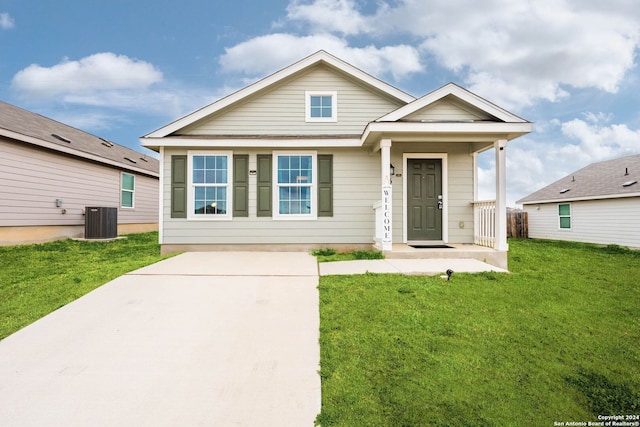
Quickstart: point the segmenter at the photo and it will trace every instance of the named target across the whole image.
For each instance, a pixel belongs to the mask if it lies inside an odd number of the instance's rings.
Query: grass
[[[159,246],[157,242],[157,232],[130,235],[125,239],[108,242],[87,242],[66,240],[34,245],[0,247],[0,335],[1,339],[111,280],[125,273],[153,263],[161,259]]]
[[[318,262],[350,261],[351,260],[367,260],[384,259],[384,255],[382,252],[378,251],[356,250],[344,252],[338,252],[332,248],[325,248],[311,251],[312,255],[317,257]]]
[[[555,421],[596,421],[599,414],[639,414],[640,407],[640,253],[613,246],[603,248],[585,244],[527,240],[510,240],[509,273],[454,274],[450,282],[436,277],[389,275],[329,276],[320,278],[322,411],[317,420],[322,426],[449,426],[553,425]]]

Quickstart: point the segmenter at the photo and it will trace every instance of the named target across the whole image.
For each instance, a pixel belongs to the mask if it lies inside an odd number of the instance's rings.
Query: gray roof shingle
[[[640,154],[621,158],[593,163],[517,201],[518,204],[540,203],[548,201],[583,200],[605,198],[640,193]],[[623,184],[632,182],[636,181],[633,185],[624,186]]]
[[[0,101],[0,135],[4,130],[45,142],[49,145],[64,147],[65,152],[70,151],[83,158],[88,154],[106,160],[108,164],[116,163],[120,168],[147,173],[153,176],[158,176],[159,170],[159,160],[136,151],[48,118],[4,102]]]

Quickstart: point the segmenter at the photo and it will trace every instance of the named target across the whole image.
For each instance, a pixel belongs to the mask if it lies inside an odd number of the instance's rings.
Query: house
[[[640,154],[591,164],[517,201],[528,214],[529,237],[536,238],[585,242],[600,244],[615,244],[640,249]]]
[[[454,84],[448,84],[418,99],[321,50],[304,59],[141,138],[143,145],[160,153],[161,185],[160,241],[164,251],[260,248],[272,250],[299,250],[317,247],[381,249],[389,253],[409,244],[420,245],[463,244],[472,246],[480,234],[495,234],[484,240],[498,259],[497,264],[506,265],[505,155],[508,141],[532,131],[532,124]],[[476,224],[477,154],[492,148],[496,150],[496,201],[480,206],[485,211],[495,210],[495,224]]]
[[[85,207],[106,207],[117,208],[117,233],[122,234],[156,230],[158,222],[159,163],[156,159],[53,120],[0,101],[0,245],[8,245],[39,242],[64,238],[84,236]]]

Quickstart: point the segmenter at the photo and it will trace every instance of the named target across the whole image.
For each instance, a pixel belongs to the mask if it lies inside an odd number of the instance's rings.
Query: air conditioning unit
[[[85,239],[106,239],[115,238],[117,235],[117,208],[113,207],[85,207]]]

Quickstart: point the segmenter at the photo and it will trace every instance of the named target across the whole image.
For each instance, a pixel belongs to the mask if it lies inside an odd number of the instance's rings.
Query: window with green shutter
[[[558,204],[559,224],[559,229],[571,229],[571,204]]]
[[[187,218],[194,220],[231,220],[234,206],[233,199],[233,157],[230,151],[189,151],[188,156],[188,203]]]
[[[248,217],[248,197],[249,157],[246,153],[242,155],[234,155],[233,158],[234,163],[233,172],[234,177],[233,178],[233,217]]]
[[[187,205],[187,155],[175,155],[171,157],[171,218],[187,218],[187,213],[186,207]]]
[[[329,217],[333,216],[333,193],[332,189],[333,171],[332,155],[317,155],[318,173],[318,217]]]
[[[268,154],[257,154],[257,217],[272,217],[272,155]]]

